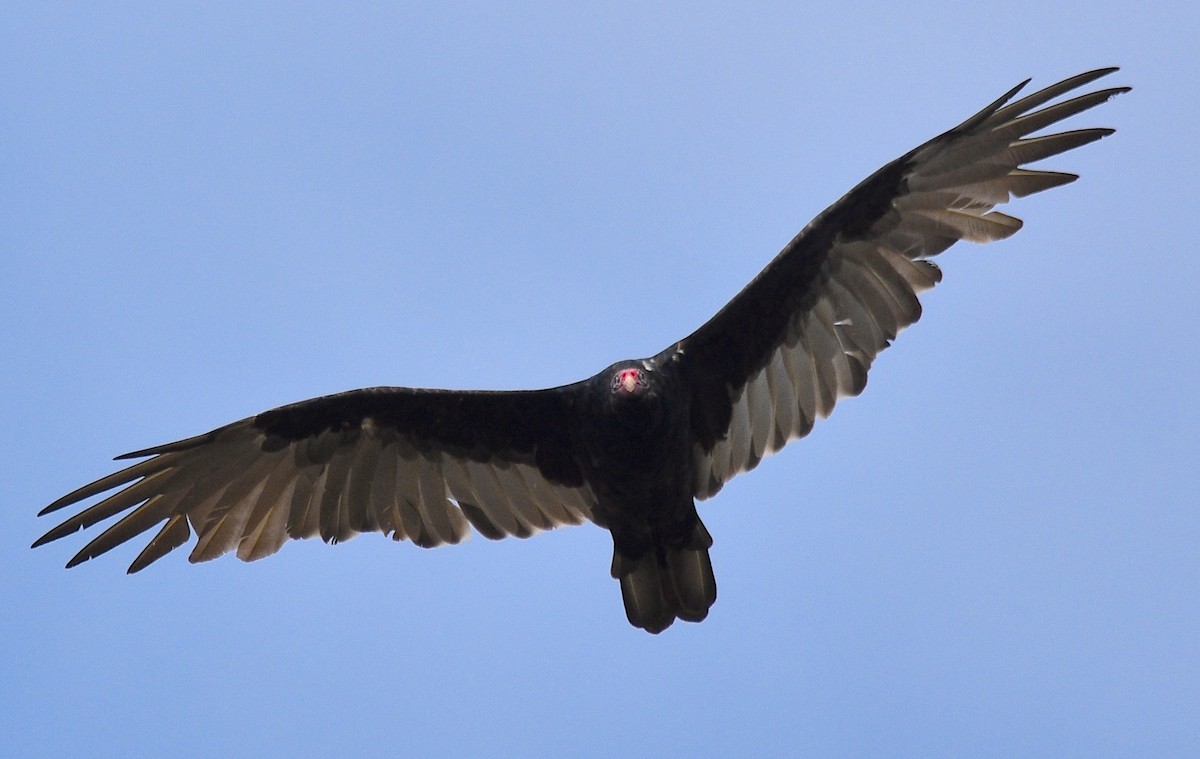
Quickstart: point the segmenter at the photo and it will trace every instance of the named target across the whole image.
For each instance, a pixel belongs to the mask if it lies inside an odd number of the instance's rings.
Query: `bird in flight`
[[[695,500],[713,497],[727,481],[809,431],[843,397],[860,394],[875,356],[922,313],[917,294],[939,283],[942,273],[930,259],[961,239],[982,243],[1010,237],[1022,226],[1018,219],[992,209],[1000,203],[1069,183],[1078,176],[1024,166],[1104,138],[1115,130],[1095,127],[1038,135],[1040,131],[1130,89],[1126,86],[1061,97],[1117,70],[1108,68],[1083,73],[1015,100],[1025,81],[958,126],[885,165],[816,217],[740,293],[696,331],[649,358],[620,361],[588,379],[559,387],[524,391],[459,391],[389,387],[361,389],[282,406],[197,436],[119,456],[141,461],[65,495],[45,508],[40,516],[115,490],[38,538],[34,548],[123,514],[68,561],[71,568],[150,530],[159,528],[128,569],[135,573],[197,536],[189,561],[208,561],[233,550],[245,562],[275,554],[289,537],[341,542],[363,532],[379,532],[426,547],[462,541],[473,528],[487,538],[522,537],[563,525],[590,521],[610,531],[614,545],[611,573],[619,582],[629,623],[657,634],[679,619],[698,623],[717,599],[709,550],[713,540],[697,515]]]

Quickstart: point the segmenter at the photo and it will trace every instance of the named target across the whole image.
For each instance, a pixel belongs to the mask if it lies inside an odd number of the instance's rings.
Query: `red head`
[[[610,381],[610,391],[615,395],[638,395],[648,387],[648,381],[644,371],[635,367],[625,367],[614,372]]]

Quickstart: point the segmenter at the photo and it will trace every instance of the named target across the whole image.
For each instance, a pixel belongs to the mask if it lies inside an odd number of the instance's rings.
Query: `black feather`
[[[163,524],[129,569],[138,571],[198,534],[192,562],[234,551],[247,561],[271,554],[290,537],[341,542],[362,531],[377,531],[427,547],[458,542],[473,528],[492,540],[590,519],[611,532],[614,546],[612,576],[619,580],[629,622],[656,634],[677,620],[701,621],[717,598],[709,552],[712,540],[697,514],[695,500],[712,496],[731,478],[810,429],[838,400],[862,392],[873,358],[921,314],[918,293],[940,282],[941,272],[928,260],[962,239],[984,242],[1008,237],[1021,222],[991,209],[999,203],[1071,182],[1075,175],[1021,168],[1021,164],[1061,154],[1111,134],[1111,129],[1093,128],[1032,137],[1031,133],[1091,108],[1129,88],[1110,88],[1051,102],[1117,69],[1100,69],[1074,77],[1014,101],[1022,83],[959,125],[879,169],[813,220],[742,291],[697,331],[649,359],[619,362],[585,381],[550,389],[501,393],[372,387],[287,405],[188,439],[127,454],[119,458],[150,458],[74,491],[45,508],[43,514],[116,490],[41,536],[35,547],[122,515],[69,561],[72,567]]]

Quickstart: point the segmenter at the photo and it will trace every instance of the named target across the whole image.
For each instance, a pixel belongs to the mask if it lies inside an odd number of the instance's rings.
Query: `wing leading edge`
[[[573,459],[569,427],[572,394],[569,386],[547,390],[510,392],[466,392],[388,388],[358,390],[281,407],[189,439],[128,454],[119,458],[149,458],[64,496],[40,512],[46,514],[120,487],[116,492],[50,530],[35,543],[36,547],[128,511],[72,558],[68,568],[95,557],[161,524],[161,528],[128,569],[134,573],[186,542],[194,529],[198,538],[189,560],[202,562],[234,550],[243,561],[274,554],[286,540],[319,536],[327,542],[339,542],[364,532],[379,532],[426,547],[462,541],[473,527],[488,538],[527,537],[542,530],[589,519],[594,500]]]
[[[964,122],[884,166],[836,202],[805,227],[751,283],[696,332],[660,354],[660,361],[675,360],[693,390],[691,416],[695,441],[693,493],[702,499],[714,495],[731,477],[755,467],[764,456],[809,433],[817,419],[829,416],[837,399],[862,392],[872,362],[903,328],[917,321],[922,311],[917,295],[941,281],[941,269],[928,260],[960,240],[984,243],[1009,237],[1022,227],[1018,219],[993,209],[996,205],[1074,181],[1077,175],[1024,167],[1108,136],[1114,129],[1089,128],[1037,136],[1032,134],[1129,90],[1126,86],[1093,91],[1050,105],[1045,104],[1117,70],[1107,67],[1075,76],[1014,101],[1025,81]]]

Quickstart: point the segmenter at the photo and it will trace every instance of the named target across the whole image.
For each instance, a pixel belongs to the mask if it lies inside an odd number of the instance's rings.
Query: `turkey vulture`
[[[929,259],[961,239],[982,243],[1009,237],[1022,226],[1018,219],[991,209],[999,203],[1072,182],[1077,176],[1023,166],[1090,143],[1115,130],[1092,128],[1029,136],[1129,89],[1115,86],[1047,104],[1116,70],[1111,67],[1081,74],[1014,101],[1028,79],[964,122],[879,169],[807,225],[755,279],[698,330],[650,358],[617,362],[589,379],[560,387],[528,391],[456,391],[391,387],[360,389],[283,406],[195,437],[119,456],[143,460],[60,498],[40,513],[50,513],[108,491],[117,490],[44,534],[34,548],[126,512],[68,561],[74,566],[162,525],[128,569],[136,573],[198,534],[189,561],[205,561],[234,550],[245,562],[274,554],[288,538],[320,537],[334,543],[374,530],[427,547],[464,540],[472,527],[487,538],[527,537],[539,531],[589,520],[610,531],[615,545],[611,573],[619,581],[627,617],[636,626],[657,634],[678,620],[704,620],[717,595],[708,550],[713,541],[696,513],[695,500],[714,496],[728,480],[812,429],[840,398],[862,392],[873,358],[922,313],[917,294],[940,281],[941,271]]]

